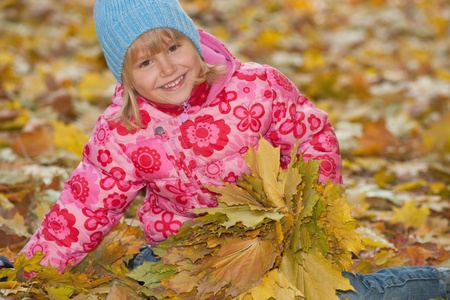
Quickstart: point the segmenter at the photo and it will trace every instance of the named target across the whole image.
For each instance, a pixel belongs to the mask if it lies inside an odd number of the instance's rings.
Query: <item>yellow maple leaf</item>
[[[95,28],[95,24],[93,19],[89,19],[91,20],[87,20],[81,24],[80,25],[77,31],[77,35],[79,36],[81,40],[88,44],[94,43],[98,40],[97,39]]]
[[[354,231],[355,230],[340,230],[340,234],[342,238],[339,241],[339,245],[344,249],[349,252],[345,252],[349,254],[352,252],[354,253],[358,253],[364,248],[362,244],[361,236]],[[356,222],[352,224],[356,226]]]
[[[70,272],[68,267],[63,275],[55,268],[51,266],[45,266],[35,277],[52,283],[52,285],[65,286],[70,286],[75,288],[80,289],[89,285],[88,281],[87,274],[81,273]]]
[[[47,287],[46,290],[50,298],[50,299],[57,300],[64,300],[69,299],[69,298],[74,292],[75,290],[76,289],[70,286],[63,286],[59,287],[53,286],[49,286],[51,287]]]
[[[261,210],[266,208],[246,191],[241,188],[237,186],[232,186],[228,183],[224,183],[223,187],[208,186],[208,189],[213,192],[218,193],[222,195],[221,202],[225,202],[228,206],[243,205],[249,205],[250,209]]]
[[[262,283],[262,278],[265,273],[272,268],[277,255],[275,250],[276,246],[272,239],[263,240],[251,238],[243,239],[228,239],[220,249],[219,253],[209,261],[201,266],[201,270],[205,274],[202,279],[202,283],[197,287],[200,294],[216,293],[225,285],[230,284],[230,289],[229,294],[232,296],[237,296],[241,293],[249,288]]]
[[[279,269],[274,269],[269,272],[263,277],[263,284],[258,286],[254,287],[247,292],[239,295],[238,300],[258,300],[281,299],[295,299],[295,297],[303,297],[303,295],[286,277]]]
[[[71,124],[67,125],[61,122],[57,121],[53,121],[52,124],[54,129],[53,140],[56,147],[62,148],[70,152],[81,156],[85,145],[89,138],[84,132],[78,129],[75,125]]]
[[[24,237],[31,237],[31,236],[28,232],[27,226],[25,225],[25,221],[23,216],[18,213],[16,213],[12,219],[6,219],[1,216],[0,217],[0,227],[2,231],[10,235],[14,235]]]
[[[351,207],[347,203],[345,198],[345,194],[343,194],[342,190],[339,186],[331,185],[326,185],[323,193],[325,201],[324,205],[326,205],[327,213],[327,221],[334,227],[343,228],[346,222],[354,222],[354,219],[351,215]]]
[[[8,51],[2,50],[4,51],[0,51],[0,69],[4,67],[5,66],[12,64],[14,61],[14,55]]]
[[[193,276],[190,272],[186,271],[182,271],[168,281],[168,285],[167,286],[172,290],[176,291],[178,294],[187,293],[191,292],[193,289],[193,287],[197,285],[199,280],[203,277],[199,275],[195,276]]]
[[[24,271],[28,273],[37,272],[41,271],[44,267],[41,265],[39,263],[45,255],[39,250],[31,259],[27,259],[26,254],[22,254],[17,256],[14,262],[14,268],[8,268],[0,269],[0,278],[4,277],[8,277],[8,281],[21,279],[19,278],[23,277],[22,271]]]
[[[284,187],[282,182],[278,180],[278,176],[280,168],[280,152],[279,148],[275,148],[265,139],[261,138],[258,147],[258,153],[251,147],[249,147],[249,151],[245,154],[244,158],[252,172],[260,176],[263,182],[264,191],[270,201],[274,207],[281,208],[286,206],[284,199]]]
[[[444,153],[450,153],[450,112],[447,112],[438,120],[432,123],[429,129],[423,131],[421,135],[423,141],[428,150],[433,150],[437,152]]]
[[[15,101],[6,101],[6,105],[0,105],[0,111],[1,109],[5,115],[8,111],[12,117],[6,119],[0,120],[0,130],[9,130],[20,129],[26,126],[30,119],[30,111],[27,109],[22,107],[18,101],[14,100]]]
[[[316,10],[316,6],[315,2],[306,0],[288,0],[285,7],[297,9],[303,12],[309,12],[311,13],[315,11]]]
[[[362,240],[364,244],[368,247],[376,248],[376,247],[396,249],[395,245],[388,241],[385,237],[368,227],[360,227],[355,230],[355,231],[361,235]]]
[[[136,299],[136,297],[135,297],[125,290],[125,287],[122,287],[115,283],[114,283],[110,290],[109,290],[107,299],[112,300],[129,300]]]
[[[280,39],[284,36],[284,33],[274,30],[264,30],[259,36],[256,41],[257,44],[263,46],[267,46],[271,48],[275,48],[279,43]]]
[[[394,214],[391,219],[391,222],[396,223],[404,223],[406,228],[418,228],[425,224],[430,214],[430,210],[427,206],[419,207],[421,208],[416,207],[415,201],[409,201],[404,203],[402,207],[400,208],[393,207]]]
[[[407,191],[412,190],[417,188],[426,187],[428,184],[429,183],[425,180],[421,179],[416,181],[408,182],[394,186],[392,189],[394,191]]]
[[[46,71],[47,66],[42,63],[38,63],[34,68],[33,73],[27,74],[26,79],[21,86],[21,96],[30,101],[36,101],[38,95],[43,95],[47,92],[48,88],[46,81],[48,74],[47,69]]]
[[[395,258],[398,254],[395,253],[391,250],[385,251],[387,250],[382,250],[374,257],[373,262],[374,263],[378,265],[382,265],[387,263],[391,258]]]
[[[325,59],[321,52],[315,49],[311,49],[304,52],[304,68],[307,70],[313,70],[318,68],[324,65],[325,63]]]
[[[112,91],[114,90],[115,80],[110,71],[101,73],[95,72],[87,72],[83,77],[81,81],[78,86],[79,94],[80,98],[85,99],[91,102],[97,101],[101,98],[110,97]]]
[[[331,266],[329,261],[321,256],[306,253],[303,255],[304,261],[304,266],[301,270],[302,274],[301,273],[304,290],[303,292],[307,300],[322,300],[339,299],[336,295],[336,290],[354,290],[348,279],[342,276],[341,271],[336,269]]]

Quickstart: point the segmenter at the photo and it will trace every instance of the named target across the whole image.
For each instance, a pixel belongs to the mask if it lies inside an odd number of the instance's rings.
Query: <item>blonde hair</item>
[[[141,117],[138,104],[136,97],[137,93],[133,85],[132,71],[132,67],[136,60],[138,55],[143,54],[148,54],[151,56],[161,52],[168,47],[170,42],[178,42],[184,39],[189,41],[195,49],[195,46],[186,36],[176,30],[168,28],[161,28],[148,31],[135,40],[126,53],[122,70],[123,94],[123,105],[117,114],[111,118],[118,122],[122,121],[128,132],[132,132],[136,130],[144,127]],[[223,65],[210,65],[204,62],[203,57],[201,57],[201,73],[199,77],[193,84],[197,85],[207,81],[210,85],[222,75],[226,74],[226,67]]]

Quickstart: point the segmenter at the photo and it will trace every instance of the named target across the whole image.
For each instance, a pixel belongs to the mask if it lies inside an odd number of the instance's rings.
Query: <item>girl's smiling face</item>
[[[131,80],[134,88],[137,94],[149,100],[157,103],[178,105],[188,99],[195,85],[195,80],[199,77],[201,70],[201,57],[197,50],[187,38],[183,38],[176,41],[166,36],[159,37],[163,42],[158,47],[160,51],[156,53],[149,51],[138,50],[133,56],[131,64]]]

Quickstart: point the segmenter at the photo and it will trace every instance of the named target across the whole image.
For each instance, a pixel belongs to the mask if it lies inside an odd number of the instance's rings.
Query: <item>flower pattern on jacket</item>
[[[102,124],[97,124],[97,126],[95,126],[93,135],[94,143],[97,145],[105,145],[109,140],[111,136],[111,134],[109,130],[106,125]]]
[[[103,200],[104,207],[111,211],[115,212],[116,213],[124,213],[127,208],[128,208],[128,204],[126,195],[117,193],[114,193],[110,194],[105,198]]]
[[[261,126],[261,121],[260,119],[265,113],[264,107],[261,104],[257,103],[250,107],[242,106],[238,106],[234,109],[233,113],[235,117],[241,120],[237,126],[237,130],[244,132],[249,129],[254,132],[258,132]]]
[[[204,171],[204,175],[209,178],[213,179],[217,179],[218,178],[222,175],[224,168],[224,164],[223,162],[213,161],[207,165]]]
[[[243,97],[250,99],[254,99],[256,96],[256,92],[255,92],[257,87],[255,83],[253,82],[246,82],[244,81],[237,84],[237,88],[239,89],[238,93]]]
[[[275,79],[275,81],[281,88],[280,90],[283,97],[289,97],[289,96],[295,88],[295,87],[291,81],[283,74],[277,70],[275,69],[273,69],[273,75]]]
[[[196,155],[209,157],[216,151],[222,150],[228,142],[228,135],[231,131],[230,127],[222,120],[214,120],[214,117],[210,115],[196,117],[195,121],[188,120],[180,126],[181,132],[180,140],[184,149],[192,149]]]
[[[155,221],[155,227],[156,231],[161,232],[166,239],[169,235],[176,234],[177,230],[181,227],[182,223],[180,221],[174,220],[174,218],[173,214],[168,212],[163,212],[161,220]]]
[[[289,119],[284,122],[281,126],[280,131],[283,135],[286,135],[292,132],[293,132],[295,138],[299,139],[303,137],[305,135],[306,131],[306,126],[304,122],[305,118],[305,113],[302,111],[298,111],[297,112],[296,107],[293,103],[289,108]]]
[[[113,119],[109,120],[108,119],[108,124],[111,131],[116,130],[119,135],[121,136],[125,136],[129,135],[129,133],[126,128],[124,124],[120,120]],[[141,120],[143,124],[143,129],[147,128],[147,127],[151,120],[151,118],[148,112],[144,110],[140,111]],[[136,128],[132,128],[131,131],[132,134],[136,133],[139,130]]]
[[[87,252],[88,252],[94,249],[100,244],[103,239],[103,234],[101,231],[97,231],[89,236],[90,242],[91,243],[87,243],[83,244],[83,250]]]
[[[55,204],[50,211],[45,217],[42,223],[43,230],[42,230],[44,238],[49,241],[55,241],[59,246],[66,247],[71,247],[72,244],[78,241],[79,230],[74,227],[77,218],[66,209],[60,209],[59,204]]]
[[[190,196],[186,188],[182,184],[181,179],[177,179],[176,184],[167,183],[165,186],[166,189],[174,195],[174,198],[177,203],[184,206],[187,205],[190,198]]]
[[[112,160],[111,154],[109,150],[99,150],[98,152],[97,161],[103,166],[101,167],[105,167],[109,164],[112,163],[113,159]]]
[[[273,118],[272,122],[275,123],[277,123],[285,118],[286,116],[287,109],[286,108],[286,103],[282,102],[278,102],[280,103],[276,103],[273,107]]]
[[[133,162],[139,171],[146,173],[154,173],[155,171],[159,171],[162,164],[161,161],[161,157],[157,151],[148,147],[140,147],[130,155]]]
[[[82,208],[82,212],[87,218],[87,219],[84,224],[85,229],[89,231],[93,231],[100,227],[106,226],[109,222],[109,221],[106,208],[101,208],[95,211],[89,210],[91,209],[84,208],[83,210]]]
[[[49,245],[44,242],[32,242],[27,245],[29,246],[26,252],[27,259],[28,258],[30,258],[40,251],[41,253],[45,255],[49,255],[50,253]],[[37,233],[37,237],[40,237],[39,233]],[[36,239],[39,240],[41,239]]]
[[[250,81],[254,81],[258,79],[264,81],[268,80],[267,79],[267,75],[264,69],[260,68],[254,68],[250,70],[242,69],[236,71],[235,75],[239,80]],[[250,66],[256,64],[251,62],[247,64]]]
[[[320,177],[321,176],[325,178],[329,178],[333,181],[336,181],[336,172],[338,168],[336,161],[329,155],[322,155],[315,158],[315,159],[319,160],[323,160],[322,161],[319,168],[320,173]]]
[[[181,158],[177,159],[172,155],[171,154],[168,158],[173,164],[177,171],[182,172],[189,178],[192,178],[192,174],[193,170],[197,167],[197,163],[195,159],[192,158],[188,159],[184,153],[180,153],[180,157]]]
[[[238,95],[236,91],[227,91],[223,90],[217,97],[217,98],[210,103],[209,106],[218,106],[219,110],[222,114],[226,114],[230,112],[231,110],[231,102],[236,100]]]
[[[128,191],[131,187],[130,183],[125,182],[126,173],[124,169],[119,167],[115,167],[110,170],[110,176],[107,176],[103,178],[100,182],[100,187],[104,190],[106,191],[111,190],[116,187],[121,191],[124,192]]]
[[[318,151],[330,153],[334,153],[338,154],[339,152],[339,147],[338,142],[336,136],[334,132],[330,127],[325,127],[327,128],[323,131],[321,135],[317,135],[313,140],[312,142],[314,146],[314,149]]]

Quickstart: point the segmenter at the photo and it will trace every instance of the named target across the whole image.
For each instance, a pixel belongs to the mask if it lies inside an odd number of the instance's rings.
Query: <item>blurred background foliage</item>
[[[274,66],[287,75],[316,106],[328,112],[339,139],[344,162],[344,179],[349,203],[354,206],[353,213],[360,223],[367,250],[355,259],[355,267],[361,272],[370,272],[386,266],[403,265],[449,265],[450,161],[450,2],[446,0],[212,0],[181,0],[182,5],[199,28],[216,35],[240,61],[253,61]],[[0,253],[12,259],[40,223],[45,213],[56,199],[64,181],[80,160],[83,147],[98,117],[110,102],[116,82],[107,67],[96,38],[92,12],[95,0],[0,0],[0,216]],[[126,215],[131,218],[139,199]]]

